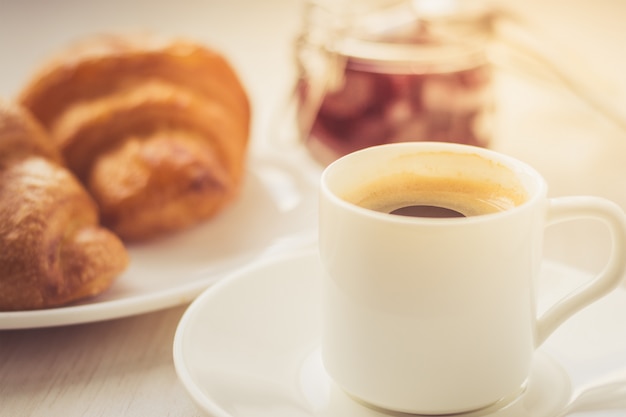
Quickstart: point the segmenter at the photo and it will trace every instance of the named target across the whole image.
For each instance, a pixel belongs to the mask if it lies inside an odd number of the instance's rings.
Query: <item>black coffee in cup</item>
[[[396,209],[389,213],[392,214],[413,217],[444,218],[466,217],[464,214],[452,209],[429,205],[410,205],[412,206],[407,206]]]

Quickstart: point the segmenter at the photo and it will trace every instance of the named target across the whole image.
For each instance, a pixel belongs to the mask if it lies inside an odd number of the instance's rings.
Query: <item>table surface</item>
[[[172,362],[172,342],[177,325],[187,305],[136,316],[101,322],[50,328],[0,331],[0,416],[201,416],[202,412],[192,401],[177,378]],[[77,35],[111,29],[154,29],[203,39],[224,50],[239,70],[252,98],[254,108],[253,151],[267,148],[272,124],[294,76],[291,43],[298,28],[301,3],[295,0],[246,1],[184,0],[161,2],[115,0],[88,2],[69,0],[46,2],[38,0],[0,0],[0,97],[11,97],[32,68],[52,50]],[[519,157],[534,165],[548,179],[552,195],[593,194],[611,198],[626,208],[626,132],[563,89],[510,71],[503,71],[498,86],[500,105],[495,148]],[[518,11],[528,16],[559,46],[553,50],[561,64],[582,74],[589,86],[618,107],[626,108],[626,77],[626,55],[623,50],[626,27],[619,18],[626,13],[626,3],[610,0],[582,0],[575,5],[565,0],[532,0]],[[596,270],[603,261],[607,242],[602,232],[584,222],[580,226],[548,232],[546,248],[547,256],[587,270]],[[506,6],[513,1],[500,1]],[[575,57],[570,62],[567,53]]]

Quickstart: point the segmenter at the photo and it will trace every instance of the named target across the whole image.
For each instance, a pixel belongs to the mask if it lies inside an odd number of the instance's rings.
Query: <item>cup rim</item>
[[[320,192],[335,204],[345,209],[364,216],[388,222],[403,224],[436,225],[452,225],[482,223],[503,217],[507,217],[524,210],[531,206],[535,205],[538,201],[547,196],[548,188],[546,180],[537,170],[527,163],[510,155],[485,148],[467,144],[444,142],[421,141],[414,142],[391,143],[371,146],[345,155],[330,163],[323,171],[320,178]],[[521,204],[510,209],[497,212],[466,217],[437,218],[396,215],[380,212],[359,206],[345,200],[334,193],[328,183],[328,178],[336,168],[350,159],[359,158],[366,154],[378,151],[381,148],[390,148],[405,149],[412,152],[423,152],[444,151],[463,154],[473,154],[499,162],[515,173],[522,174],[533,181],[536,186],[534,190],[526,189],[529,193],[528,198]]]

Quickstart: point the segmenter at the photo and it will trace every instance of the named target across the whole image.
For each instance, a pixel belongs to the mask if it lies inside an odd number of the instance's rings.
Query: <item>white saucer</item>
[[[320,278],[321,272],[316,250],[309,250],[257,263],[216,284],[194,301],[181,319],[174,341],[174,362],[179,378],[197,404],[210,415],[216,417],[377,417],[406,415],[368,408],[353,400],[335,386],[325,373],[319,357],[320,322],[319,317]],[[495,417],[550,417],[563,408],[570,396],[571,387],[568,375],[548,353],[538,351],[527,388],[523,395],[504,408],[485,410],[464,415],[464,417],[490,416]],[[550,264],[543,268],[553,275],[559,275],[558,265]]]

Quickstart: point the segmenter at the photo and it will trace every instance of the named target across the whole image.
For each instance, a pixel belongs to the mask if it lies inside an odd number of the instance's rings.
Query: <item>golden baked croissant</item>
[[[62,152],[68,166],[86,186],[100,207],[103,222],[126,241],[143,240],[185,228],[213,216],[236,197],[243,181],[250,120],[250,110],[247,95],[235,72],[221,55],[199,44],[184,40],[163,40],[148,36],[104,35],[88,39],[63,51],[42,68],[23,89],[18,100],[40,120]]]
[[[53,307],[98,294],[107,289],[128,264],[127,252],[119,238],[99,225],[97,206],[73,174],[62,165],[60,155],[42,128],[26,110],[0,101],[0,310],[23,310]]]

